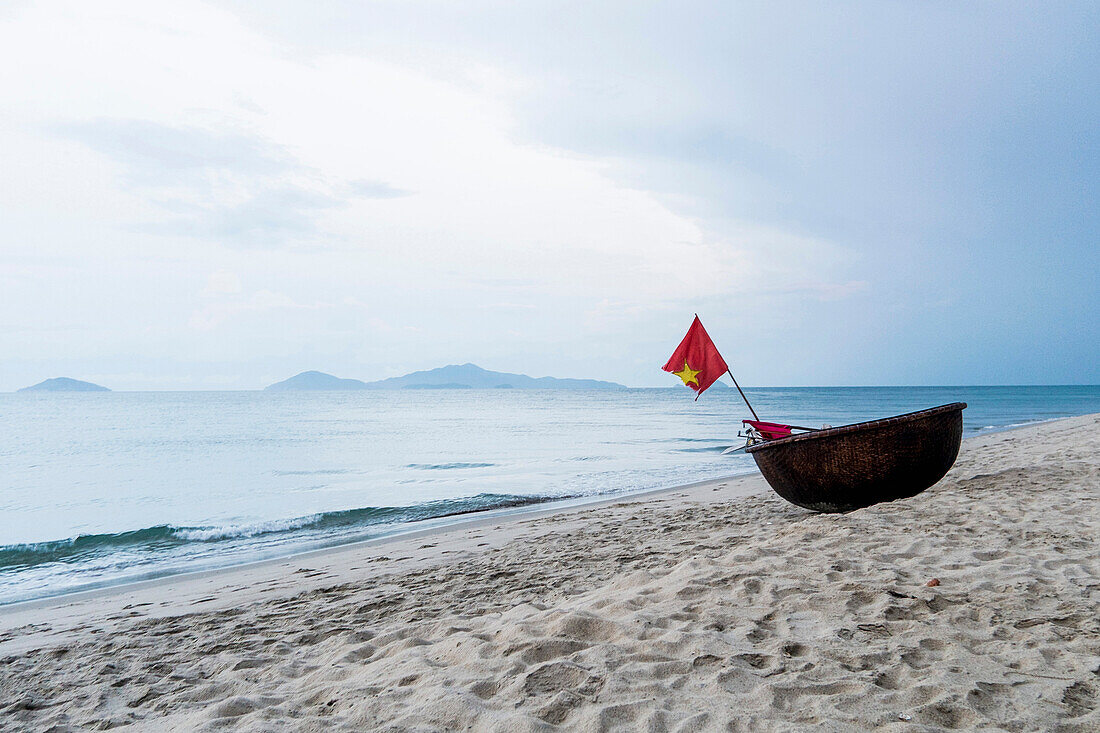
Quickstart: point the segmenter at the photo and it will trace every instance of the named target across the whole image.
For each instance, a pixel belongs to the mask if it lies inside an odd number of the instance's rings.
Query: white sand
[[[237,569],[172,579],[0,610],[0,726],[3,730],[129,726],[144,730],[580,729],[667,730],[935,730],[957,728],[1100,731],[1100,416],[1089,416],[971,439],[947,479],[915,498],[841,515],[816,515],[788,505],[768,491],[759,477],[717,482],[594,507],[488,522]]]

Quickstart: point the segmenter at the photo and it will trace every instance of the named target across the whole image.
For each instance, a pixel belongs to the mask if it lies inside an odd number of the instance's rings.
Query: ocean
[[[336,392],[200,392],[0,393],[0,605],[169,574],[238,564],[467,519],[471,512],[516,512],[555,501],[576,503],[754,471],[752,457],[722,451],[742,443],[735,435],[748,413],[735,390],[710,390],[697,403],[686,388],[610,391],[436,390]],[[957,401],[970,403],[963,420],[968,435],[1100,410],[1100,386],[1042,387],[755,388],[747,391],[761,419],[812,426],[845,424]]]

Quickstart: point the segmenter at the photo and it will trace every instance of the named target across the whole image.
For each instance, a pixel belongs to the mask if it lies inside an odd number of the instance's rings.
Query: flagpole
[[[759,418],[752,407],[747,398],[745,394],[738,384],[736,379],[732,373],[727,366],[727,372],[730,376],[738,390],[753,416],[755,420],[759,422]]]

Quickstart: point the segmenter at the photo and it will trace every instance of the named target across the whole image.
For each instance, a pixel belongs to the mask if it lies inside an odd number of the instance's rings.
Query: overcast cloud
[[[697,311],[744,384],[1094,383],[1099,381],[1098,222],[1100,15],[1095,4],[733,4],[345,2],[242,2],[18,2],[0,13],[0,161],[0,390],[64,374],[121,389],[254,388],[308,368],[369,380],[467,360],[505,371],[610,379],[634,385],[668,384],[658,370]]]

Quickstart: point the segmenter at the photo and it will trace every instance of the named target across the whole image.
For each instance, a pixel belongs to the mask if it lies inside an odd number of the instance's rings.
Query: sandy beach
[[[171,578],[0,609],[0,728],[7,730],[107,729],[126,725],[138,730],[805,730],[1100,730],[1100,416],[1091,415],[968,439],[954,468],[940,484],[914,498],[841,515],[817,515],[784,503],[756,476],[718,481],[579,508],[472,521],[462,525],[229,570]]]

